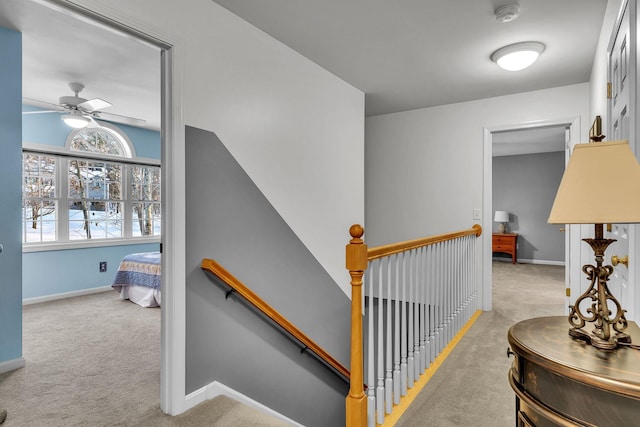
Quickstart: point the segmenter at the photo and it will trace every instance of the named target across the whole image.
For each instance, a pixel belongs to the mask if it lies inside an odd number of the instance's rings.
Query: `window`
[[[37,244],[156,237],[160,236],[160,170],[159,166],[136,163],[132,158],[134,151],[125,136],[113,126],[96,128],[88,128],[72,131],[67,142],[68,153],[58,154],[23,150],[23,244]]]
[[[132,231],[134,236],[156,235],[160,233],[160,169],[141,166],[131,166],[131,199],[133,202],[133,224]]]
[[[35,153],[23,153],[23,242],[43,242],[56,240],[55,233],[57,220],[56,209],[58,203],[56,189],[57,157],[42,155]]]

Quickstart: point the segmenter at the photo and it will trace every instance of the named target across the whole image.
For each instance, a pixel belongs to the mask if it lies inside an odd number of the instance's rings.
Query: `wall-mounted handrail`
[[[306,335],[281,314],[267,303],[218,263],[215,260],[204,258],[201,264],[202,269],[211,273],[220,278],[223,282],[240,295],[258,310],[297,340],[308,350],[312,352],[328,365],[342,376],[348,381],[350,378],[350,372],[339,362]]]

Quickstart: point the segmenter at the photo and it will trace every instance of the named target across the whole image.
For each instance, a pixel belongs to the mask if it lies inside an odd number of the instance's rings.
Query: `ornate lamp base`
[[[603,238],[603,224],[595,224],[595,239],[582,239],[593,248],[595,255],[596,265],[584,265],[583,269],[591,283],[589,287],[575,302],[570,308],[568,320],[572,328],[569,329],[569,334],[572,338],[585,341],[598,349],[607,350],[614,350],[622,343],[631,344],[631,337],[623,331],[627,328],[626,312],[616,298],[610,293],[607,282],[613,270],[611,265],[603,266],[604,254],[607,247],[616,240]],[[590,333],[582,329],[588,324],[593,324],[593,329]],[[581,309],[581,303],[585,303],[586,310]],[[610,307],[615,308],[615,312],[611,311]]]
[[[570,328],[568,333],[572,338],[584,341],[599,349],[606,350],[613,350],[619,347],[619,343],[631,343],[631,337],[625,333],[618,333],[613,335],[609,340],[605,340],[593,334],[584,331],[578,328]]]

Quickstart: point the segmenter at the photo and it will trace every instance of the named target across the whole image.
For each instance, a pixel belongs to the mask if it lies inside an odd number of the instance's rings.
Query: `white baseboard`
[[[520,263],[537,264],[544,265],[565,266],[565,262],[561,261],[536,260],[528,259],[518,259],[519,264]]]
[[[114,291],[115,292],[111,286],[104,286],[102,287],[93,288],[82,290],[62,293],[49,295],[38,297],[26,298],[22,300],[23,305],[27,305],[51,301],[68,298],[99,293],[110,291]]]
[[[247,405],[253,408],[289,423],[294,426],[300,427],[304,427],[304,426],[250,398],[223,384],[217,381],[214,381],[208,385],[197,390],[187,395],[185,399],[186,401],[186,406],[185,411],[192,408],[201,403],[207,400],[210,400],[218,396],[223,395]]]
[[[519,263],[547,265],[565,266],[565,261],[552,261],[544,260],[522,259],[518,258],[517,262]],[[494,257],[492,261],[512,263],[511,258]]]
[[[20,357],[21,358],[13,359],[8,361],[0,362],[0,374],[8,372],[25,367],[26,363],[24,358]]]

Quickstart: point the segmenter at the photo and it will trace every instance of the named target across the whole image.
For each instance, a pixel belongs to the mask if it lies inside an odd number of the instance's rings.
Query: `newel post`
[[[364,228],[356,223],[350,227],[350,234],[352,238],[346,248],[346,266],[351,277],[352,296],[351,303],[351,348],[350,371],[350,389],[346,401],[346,427],[365,427],[367,423],[367,402],[364,390],[363,367],[363,340],[362,279],[367,266],[367,246],[361,238],[364,233]]]

